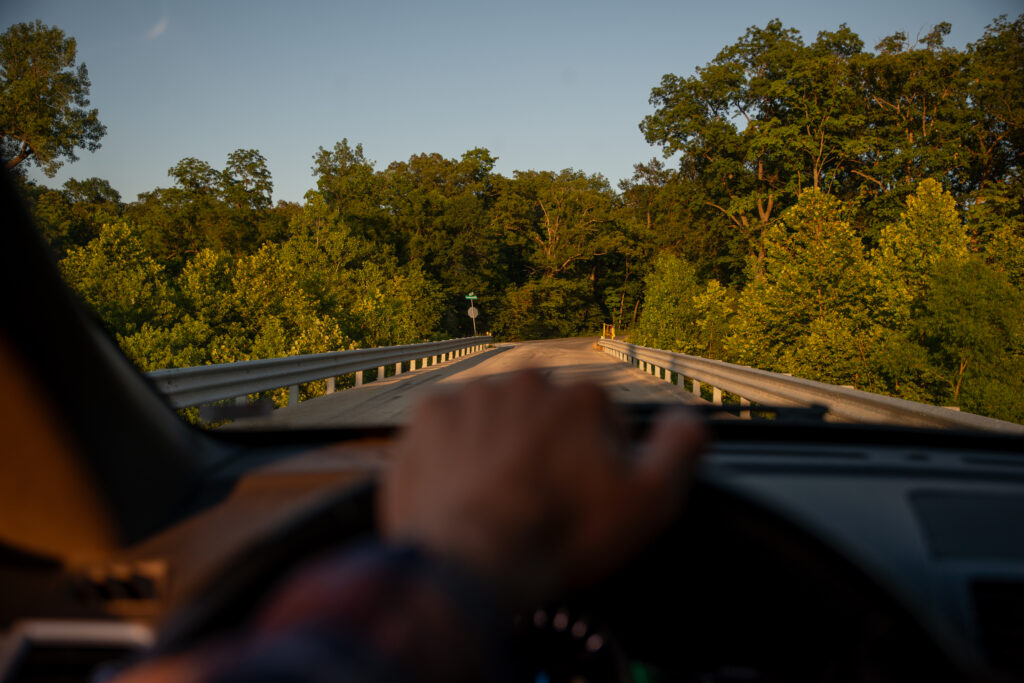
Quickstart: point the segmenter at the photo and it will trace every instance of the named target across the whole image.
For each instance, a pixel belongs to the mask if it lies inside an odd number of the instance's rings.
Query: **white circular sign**
[[[468,314],[471,319],[473,319],[477,318],[479,313],[478,309],[474,306],[471,306],[468,310]]]

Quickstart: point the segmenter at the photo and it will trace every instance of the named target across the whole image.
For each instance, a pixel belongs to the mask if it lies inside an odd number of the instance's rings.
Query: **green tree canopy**
[[[287,215],[282,221],[276,209],[271,207],[273,183],[263,155],[256,149],[238,149],[228,155],[226,167],[220,171],[209,163],[194,157],[186,157],[170,168],[167,174],[176,181],[173,187],[156,189],[139,195],[139,200],[128,209],[128,215],[139,224],[143,238],[151,251],[180,268],[188,256],[206,248],[237,254],[251,253],[260,248],[266,236],[280,236],[287,232]],[[289,211],[287,205],[281,209],[286,215]]]
[[[696,355],[720,358],[734,305],[733,296],[716,280],[709,280],[704,287],[699,284],[695,268],[690,263],[670,253],[663,253],[656,258],[651,272],[646,279],[644,312],[635,329],[633,340],[642,345]]]
[[[741,294],[731,336],[727,344],[731,357],[739,362],[767,369],[840,384],[865,384],[867,379],[870,321],[866,301],[867,264],[861,242],[849,222],[847,213],[839,199],[811,188],[766,231],[763,275],[752,280]]]
[[[938,262],[959,263],[968,257],[969,239],[952,197],[938,182],[928,178],[919,184],[914,194],[907,197],[905,210],[896,221],[883,229],[877,250],[872,261],[875,292],[879,300],[875,313],[890,327],[904,329],[909,325],[914,304],[921,296],[927,281]]]
[[[86,246],[72,249],[60,265],[65,280],[75,290],[112,333],[133,333],[144,324],[155,321],[165,324],[173,314],[174,306],[169,297],[169,288],[164,268],[152,258],[131,226],[125,223],[103,226],[97,238],[91,241]]]
[[[20,23],[12,26],[0,36],[0,152],[9,170],[26,161],[34,163],[52,178],[65,161],[77,161],[76,149],[94,151],[100,147],[99,140],[106,134],[106,127],[98,120],[98,109],[88,109],[90,84],[86,64],[76,65],[76,41],[58,28],[48,26],[38,21],[31,23]]]

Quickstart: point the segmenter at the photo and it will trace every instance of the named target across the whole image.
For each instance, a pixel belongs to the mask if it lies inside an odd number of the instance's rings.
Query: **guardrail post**
[[[289,386],[289,397],[288,406],[296,406],[299,402],[299,387],[297,384]]]
[[[363,386],[363,372],[364,371],[360,370],[355,373],[355,386]],[[332,379],[332,391],[333,389],[333,377]]]
[[[410,359],[410,371],[414,371],[418,368],[416,366],[417,362],[416,359],[412,359],[411,361]]]
[[[385,366],[379,366],[377,370],[377,381],[381,381],[381,380],[385,379]]]
[[[424,358],[422,359],[421,360],[421,368],[425,368],[429,366],[428,365],[429,358]]]
[[[397,375],[401,374],[402,370],[402,364],[403,363],[399,362],[395,364],[395,375]]]
[[[235,398],[235,405],[240,406],[248,404],[248,395],[242,395]]]
[[[722,405],[722,393],[721,389],[717,387],[713,387],[713,403],[716,405]]]
[[[750,402],[747,398],[740,397],[740,403],[741,407],[747,406],[747,409],[741,409],[740,414],[740,419],[751,419],[751,413],[749,409]]]
[[[693,378],[692,381],[692,392],[695,397],[701,398],[701,383],[697,379]]]
[[[436,356],[433,356],[433,364],[434,366],[438,365],[438,360],[439,356],[438,355],[434,355]]]
[[[326,379],[326,389],[325,394],[331,394],[335,393],[335,377],[330,377]]]
[[[665,371],[665,375],[664,377],[665,381],[671,384],[672,382],[672,372],[668,369],[666,367]]]

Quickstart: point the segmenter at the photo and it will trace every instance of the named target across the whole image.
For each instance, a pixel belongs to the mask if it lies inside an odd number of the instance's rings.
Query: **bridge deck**
[[[604,387],[614,402],[677,403],[692,403],[698,400],[681,388],[642,372],[596,349],[594,338],[578,338],[501,345],[459,361],[419,370],[304,402],[296,406],[278,409],[268,416],[237,421],[233,426],[240,428],[285,428],[357,426],[404,423],[416,401],[432,392],[453,388],[461,384],[486,377],[497,377],[529,366],[545,372],[551,381],[558,383],[593,381]]]

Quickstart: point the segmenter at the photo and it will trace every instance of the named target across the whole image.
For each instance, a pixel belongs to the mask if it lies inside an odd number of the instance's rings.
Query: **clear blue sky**
[[[139,192],[170,184],[166,171],[183,157],[196,156],[221,169],[230,150],[256,147],[267,157],[275,186],[274,199],[299,200],[314,183],[309,166],[318,146],[330,147],[342,138],[361,143],[378,168],[420,152],[437,152],[450,158],[481,145],[500,158],[496,170],[575,168],[605,174],[613,183],[632,174],[632,165],[661,153],[645,143],[637,125],[652,110],[646,99],[664,73],[690,74],[751,26],[778,17],[810,38],[845,21],[869,46],[899,29],[914,37],[941,20],[954,24],[949,43],[960,48],[978,37],[994,16],[1024,12],[1021,0],[798,0],[782,3],[742,0],[577,2],[376,0],[360,3],[327,1],[164,1],[0,0],[0,27],[37,18],[75,37],[92,79],[92,101],[109,130],[99,150],[66,167],[46,184],[59,185],[68,177],[104,177],[130,201]]]

